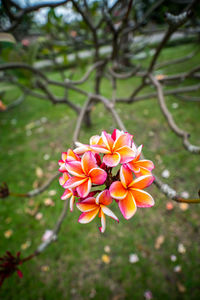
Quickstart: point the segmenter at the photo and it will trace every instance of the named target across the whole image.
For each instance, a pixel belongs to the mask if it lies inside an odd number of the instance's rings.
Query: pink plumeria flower
[[[133,171],[136,176],[137,177],[147,175],[151,175],[151,172],[153,168],[154,170],[154,165],[152,161],[148,160],[139,160],[140,158],[141,153],[143,146],[144,145],[140,145],[137,149],[133,143],[132,149],[135,151],[135,158],[131,161],[128,162],[127,165],[130,169],[132,171]]]
[[[111,135],[109,134],[105,131],[103,131],[100,139],[99,140],[97,145],[92,145],[91,148],[97,152],[105,154],[103,157],[103,161],[107,166],[112,167],[116,166],[120,163],[123,164],[128,162],[134,159],[134,151],[130,148],[132,136],[130,134],[114,130],[113,134]]]
[[[108,190],[103,190],[96,198],[92,197],[86,199],[81,202],[77,203],[78,208],[82,213],[78,219],[79,223],[84,224],[91,222],[97,215],[101,218],[101,227],[99,227],[100,232],[102,233],[105,231],[106,227],[106,220],[105,215],[106,215],[112,218],[118,222],[119,222],[118,218],[116,216],[107,206],[112,203],[112,199]]]
[[[96,151],[92,149],[91,146],[98,144],[99,141],[101,137],[99,135],[95,135],[90,138],[89,144],[83,144],[79,142],[75,142],[75,143],[77,147],[77,148],[73,151],[77,154],[81,155],[85,153],[86,151],[90,151],[94,152]],[[98,151],[97,152],[98,154]]]
[[[112,198],[119,200],[118,204],[122,214],[125,219],[130,219],[135,213],[138,207],[150,207],[154,205],[154,201],[151,195],[142,190],[153,182],[154,178],[152,175],[147,175],[139,177],[133,180],[133,175],[130,169],[126,165],[122,165],[120,171],[120,180],[112,183],[109,190]]]
[[[102,169],[98,167],[94,154],[89,151],[83,154],[81,161],[70,161],[66,162],[66,168],[69,173],[75,177],[69,178],[65,184],[64,183],[64,188],[76,188],[76,190],[78,194],[81,198],[86,198],[89,193],[93,184],[98,185],[100,185],[104,183],[107,177],[107,173]]]
[[[61,200],[65,200],[70,198],[70,210],[71,212],[73,211],[74,201],[75,203],[75,198],[76,194],[75,189],[70,188],[66,188],[64,192],[62,196],[61,195]],[[72,177],[66,172],[64,172],[62,176],[59,179],[59,181],[60,185],[64,187],[65,183]]]
[[[59,170],[60,172],[64,172],[68,171],[66,169],[65,163],[68,161],[79,161],[81,160],[79,156],[70,149],[69,148],[67,152],[62,152],[61,156],[61,160],[58,161],[58,162],[60,166]]]

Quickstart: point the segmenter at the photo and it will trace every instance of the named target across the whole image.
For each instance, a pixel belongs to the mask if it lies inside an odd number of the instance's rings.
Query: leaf
[[[45,206],[55,206],[55,205],[54,201],[50,198],[46,198],[44,201]]]
[[[6,106],[0,99],[0,111],[5,111],[6,110]]]
[[[37,167],[36,170],[36,175],[38,178],[42,178],[44,174],[42,169],[39,167]]]
[[[186,251],[186,249],[182,243],[179,243],[178,246],[178,252],[182,254],[184,254]]]
[[[110,246],[106,245],[104,248],[104,250],[106,253],[110,253],[111,249],[110,250]]]
[[[35,189],[39,187],[39,183],[38,180],[35,180],[33,183],[33,188]]]
[[[182,211],[184,211],[188,210],[189,206],[189,204],[187,203],[181,203],[180,202],[179,207]]]
[[[105,264],[109,264],[110,262],[110,256],[106,255],[108,254],[103,254],[101,260],[102,258],[102,260]]]
[[[35,217],[35,219],[39,221],[43,218],[43,214],[40,212],[38,212]]]
[[[43,265],[41,268],[41,271],[46,272],[48,272],[50,269],[51,268],[47,265]]]
[[[24,250],[25,250],[31,246],[31,241],[29,240],[25,242],[25,243],[21,245],[21,249]]]
[[[50,190],[49,193],[50,196],[52,196],[56,195],[56,190]]]
[[[155,244],[155,249],[160,249],[161,245],[164,243],[165,237],[162,235],[161,235],[157,237]]]
[[[27,129],[25,130],[30,130],[34,128],[35,127],[35,123],[33,122],[28,123],[25,127]]]
[[[179,292],[183,293],[186,292],[186,288],[183,284],[178,281],[177,283],[177,287],[179,291]]]
[[[8,33],[2,33],[1,31],[0,36],[0,42],[5,42],[16,43],[16,41],[13,35]]]
[[[35,209],[26,208],[25,211],[26,213],[32,216],[35,216],[38,210],[39,206],[37,205],[33,208]]]
[[[13,234],[13,231],[14,230],[10,229],[4,232],[4,234],[5,238],[9,239]]]

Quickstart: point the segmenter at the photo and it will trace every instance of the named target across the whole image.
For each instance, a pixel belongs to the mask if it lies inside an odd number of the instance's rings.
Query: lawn
[[[77,222],[79,211],[75,209],[73,213],[69,213],[63,224],[57,241],[49,246],[44,253],[20,267],[25,277],[21,279],[15,274],[5,282],[0,290],[0,299],[6,300],[65,299],[111,299],[115,300],[126,299],[143,299],[145,291],[151,291],[154,299],[200,299],[200,240],[199,236],[200,220],[200,205],[191,205],[187,208],[173,202],[173,210],[166,210],[166,204],[170,201],[153,185],[148,189],[155,199],[155,206],[150,209],[139,209],[134,217],[128,221],[123,219],[117,207],[113,204],[113,210],[120,220],[118,225],[112,220],[107,220],[107,228],[105,234],[99,234],[97,219],[86,225],[82,225]],[[0,114],[0,182],[5,181],[13,192],[25,192],[42,184],[57,171],[61,152],[67,150],[71,145],[72,134],[76,123],[76,115],[65,105],[54,106],[47,101],[28,96],[22,104],[11,110]],[[129,132],[134,135],[136,143],[144,145],[143,151],[146,157],[155,163],[155,174],[160,176],[164,169],[170,170],[170,177],[162,180],[181,192],[186,191],[193,198],[198,196],[200,172],[199,156],[188,153],[182,146],[182,141],[168,127],[155,98],[131,104],[118,104],[117,109]],[[32,253],[40,242],[46,229],[52,229],[63,207],[63,203],[60,199],[63,190],[55,180],[49,189],[42,194],[32,199],[12,197],[1,200],[0,211],[0,256],[8,249],[13,253],[20,251],[24,257]],[[191,142],[200,145],[199,135],[200,129],[200,103],[181,101],[171,95],[166,98],[167,105],[178,125],[182,128],[191,133]],[[102,105],[98,104],[92,112],[93,127],[89,129],[83,126],[80,137],[80,142],[87,142],[91,135],[98,134],[104,129],[110,132],[116,127],[112,118]],[[183,56],[192,51],[195,46],[191,44],[165,49],[160,57],[160,61]],[[171,74],[187,70],[197,65],[200,58],[200,53],[188,61],[179,65],[170,66],[166,71]],[[118,96],[127,97],[140,79],[118,81]],[[15,88],[9,85],[3,101],[7,104],[16,99],[20,92]],[[110,97],[111,84],[104,78],[102,88],[103,95]],[[82,105],[85,99],[71,91],[68,96],[76,103]],[[91,79],[82,85],[89,92],[93,87],[93,80],[91,75]],[[76,68],[73,79],[80,78],[85,70]],[[130,254],[136,254],[139,260],[133,264],[129,260]],[[47,197],[53,201],[54,206],[45,205]],[[53,90],[58,96],[62,94],[62,89],[58,88]],[[41,178],[37,176],[39,167],[43,170]],[[50,74],[51,78],[59,79],[58,74]],[[148,58],[142,62],[146,66]],[[10,237],[6,236],[6,232],[10,232]],[[161,71],[165,75],[165,68]],[[163,241],[158,245],[159,240]]]

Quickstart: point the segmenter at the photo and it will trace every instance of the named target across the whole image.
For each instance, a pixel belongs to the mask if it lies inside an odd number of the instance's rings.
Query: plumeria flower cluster
[[[78,220],[82,224],[91,222],[97,215],[101,220],[100,232],[104,232],[106,227],[106,220],[105,216],[108,216],[119,222],[117,216],[110,210],[109,205],[115,200],[124,218],[129,219],[134,215],[138,207],[150,207],[154,205],[154,201],[151,195],[143,190],[153,182],[154,178],[151,173],[154,166],[150,160],[140,160],[142,145],[136,148],[131,134],[115,129],[111,135],[104,130],[101,135],[97,135],[90,138],[89,144],[76,143],[77,148],[62,153],[61,160],[59,160],[59,171],[63,174],[59,179],[60,184],[65,190],[61,198],[63,200],[70,198],[70,210],[73,211],[75,200],[78,209],[82,212]]]

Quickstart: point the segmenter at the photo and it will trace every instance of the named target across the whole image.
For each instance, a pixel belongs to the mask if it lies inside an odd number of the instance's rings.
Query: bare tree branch
[[[68,83],[75,85],[78,85],[83,83],[88,79],[91,74],[95,69],[105,63],[103,62],[105,61],[99,61],[97,62],[88,68],[87,72],[83,75],[83,77],[79,80],[74,81],[69,79],[65,79],[65,82]]]
[[[167,61],[162,62],[155,65],[155,69],[166,68],[171,66],[172,65],[173,65],[184,62],[194,57],[199,51],[199,50],[200,49],[196,50],[190,53],[183,57]]]
[[[138,66],[133,70],[127,73],[118,73],[113,70],[114,69],[110,67],[108,70],[109,72],[114,78],[119,79],[127,79],[133,76],[138,72],[141,67],[140,65]]]
[[[165,117],[171,129],[179,136],[183,139],[183,143],[185,147],[188,151],[193,153],[198,154],[200,153],[200,147],[190,144],[189,140],[188,139],[190,135],[190,134],[183,130],[178,127],[175,122],[165,103],[164,97],[161,84],[156,79],[153,75],[149,75],[149,77],[155,87],[156,87],[158,96],[159,103],[161,110]]]
[[[164,95],[173,95],[182,94],[182,93],[198,91],[200,88],[200,84],[196,84],[196,85],[187,86],[174,89],[170,90],[163,91]],[[131,98],[118,98],[117,97],[116,102],[122,102],[120,103],[128,102],[128,103],[140,101],[153,98],[156,98],[157,94],[156,92],[151,92],[153,93],[148,93],[143,95]]]
[[[176,97],[181,100],[190,102],[194,101],[195,102],[200,102],[200,97],[198,97],[186,95],[175,94]]]

